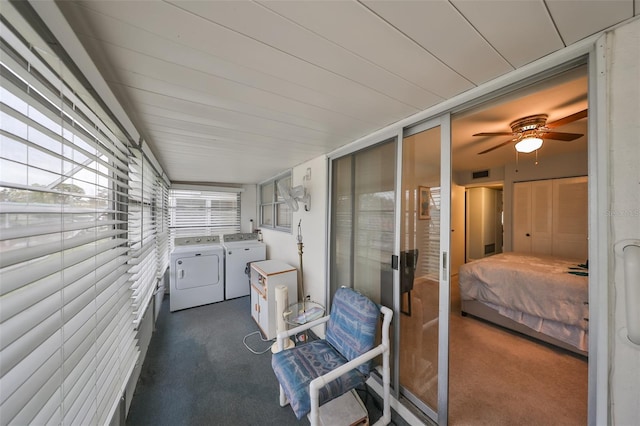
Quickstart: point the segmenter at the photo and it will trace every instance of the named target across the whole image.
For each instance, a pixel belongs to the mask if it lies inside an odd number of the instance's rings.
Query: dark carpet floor
[[[248,296],[236,299],[170,313],[168,296],[164,300],[129,410],[126,423],[130,426],[147,425],[307,425],[308,419],[297,420],[290,407],[280,407],[278,401],[278,384],[271,368],[271,351],[255,355],[242,343],[246,335],[246,344],[255,351],[260,352],[270,347],[271,343],[262,341],[259,334],[251,334],[259,329],[250,316],[250,301]],[[366,405],[372,423],[379,418],[381,413],[374,400],[364,388],[358,391]],[[396,424],[406,424],[393,412],[393,419]]]

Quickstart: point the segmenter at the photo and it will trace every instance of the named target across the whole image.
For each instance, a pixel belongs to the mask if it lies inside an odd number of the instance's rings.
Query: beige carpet
[[[454,290],[452,294],[452,313],[450,319],[450,360],[449,425],[583,425],[587,423],[587,363],[586,359],[473,318],[459,316],[459,297]],[[416,280],[412,298],[412,316],[401,315],[401,382],[417,396],[433,407],[437,399],[437,282]],[[457,288],[457,283],[452,283],[452,290]]]
[[[583,358],[526,338],[469,317],[463,317],[453,314],[451,318],[449,419],[451,425],[587,425],[587,361]]]

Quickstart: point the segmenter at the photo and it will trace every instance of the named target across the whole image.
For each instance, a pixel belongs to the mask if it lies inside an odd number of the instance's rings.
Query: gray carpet
[[[278,384],[271,368],[271,351],[257,355],[248,350],[243,343],[243,338],[258,329],[250,314],[250,299],[246,297],[170,313],[168,296],[165,298],[133,398],[126,422],[129,426],[146,425],[307,425],[308,419],[297,420],[290,407],[280,407],[278,401]],[[369,393],[364,389],[358,393],[366,404],[372,423],[380,417],[380,412]],[[261,341],[260,335],[254,334],[246,339],[249,347],[259,352],[269,347],[271,343]],[[406,424],[393,412],[394,424]]]

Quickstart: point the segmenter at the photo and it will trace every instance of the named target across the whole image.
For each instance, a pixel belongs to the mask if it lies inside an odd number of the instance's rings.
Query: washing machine
[[[201,236],[199,237],[184,237],[176,238],[174,242],[174,249],[170,256],[170,312],[222,301],[224,300],[224,249],[218,236]]]
[[[252,262],[266,260],[266,246],[263,242],[258,241],[258,233],[237,233],[223,235],[223,243],[225,254],[225,299],[231,299],[239,297],[250,295],[250,269],[248,265]]]

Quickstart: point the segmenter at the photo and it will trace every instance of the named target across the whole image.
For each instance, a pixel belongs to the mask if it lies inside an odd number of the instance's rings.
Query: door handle
[[[623,248],[624,270],[624,275],[626,295],[626,310],[628,338],[636,345],[640,345],[640,253],[640,245],[628,245]]]
[[[625,293],[625,301],[627,338],[634,344],[640,346],[640,239],[628,239],[617,242],[614,247],[616,254],[622,258],[623,265],[623,275],[624,281],[623,285]]]

